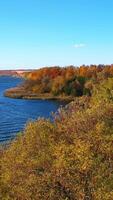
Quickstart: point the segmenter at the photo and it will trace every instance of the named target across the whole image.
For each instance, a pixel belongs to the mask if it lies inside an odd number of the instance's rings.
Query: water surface
[[[0,142],[2,142],[10,140],[14,138],[18,132],[20,132],[24,128],[27,121],[31,120],[35,120],[39,117],[50,118],[51,116],[51,112],[55,112],[60,106],[62,103],[57,101],[47,100],[32,100],[14,99],[8,98],[3,96],[4,91],[9,88],[14,87],[22,82],[22,79],[11,77],[6,76],[2,76],[1,78],[0,76]]]

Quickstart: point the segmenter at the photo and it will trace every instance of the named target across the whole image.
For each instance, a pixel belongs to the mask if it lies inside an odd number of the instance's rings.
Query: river
[[[14,137],[15,139],[16,134],[24,129],[26,122],[30,121],[31,120],[36,120],[38,117],[51,118],[51,112],[55,112],[59,108],[62,103],[57,101],[49,100],[31,100],[17,99],[13,99],[5,97],[4,96],[3,94],[6,89],[14,87],[22,82],[22,79],[8,76],[1,76],[0,79],[0,142],[4,142],[12,140]]]

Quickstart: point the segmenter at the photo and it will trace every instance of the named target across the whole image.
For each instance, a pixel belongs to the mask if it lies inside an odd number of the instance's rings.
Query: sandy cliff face
[[[0,70],[0,75],[17,75],[17,72],[13,70]]]
[[[11,76],[9,75],[14,76],[19,76],[23,77],[26,72],[29,72],[26,70],[0,70],[0,76],[4,75],[8,75]]]

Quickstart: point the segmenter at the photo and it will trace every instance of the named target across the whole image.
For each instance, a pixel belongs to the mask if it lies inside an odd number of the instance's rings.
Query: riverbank
[[[24,99],[39,100],[54,100],[63,101],[67,101],[69,102],[75,100],[75,97],[69,96],[60,95],[58,96],[53,96],[53,95],[49,93],[40,94],[32,93],[30,90],[29,92],[24,89],[24,87],[17,87],[9,89],[4,92],[4,96],[6,97],[18,99]]]

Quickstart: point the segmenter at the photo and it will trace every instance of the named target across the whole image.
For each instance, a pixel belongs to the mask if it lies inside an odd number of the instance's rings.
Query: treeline
[[[18,135],[16,139],[4,149],[0,151],[0,199],[3,200],[67,200],[113,200],[113,78],[109,78],[96,85],[93,88],[91,97],[86,96],[77,98],[64,108],[62,108],[55,114],[53,124],[48,120],[40,119],[34,122],[29,122],[23,133]]]
[[[60,68],[62,67],[47,67],[40,69],[34,71],[26,74],[26,78],[27,78],[26,82],[24,83],[24,87],[26,91],[29,91],[34,94],[42,94],[47,93],[51,94],[55,96],[59,95],[74,96],[81,96],[85,94],[89,95],[90,96],[91,94],[93,85],[97,82],[99,82],[109,77],[113,77],[113,65],[101,65],[95,66],[97,65],[86,66],[82,65],[84,66],[78,67],[71,66]]]

